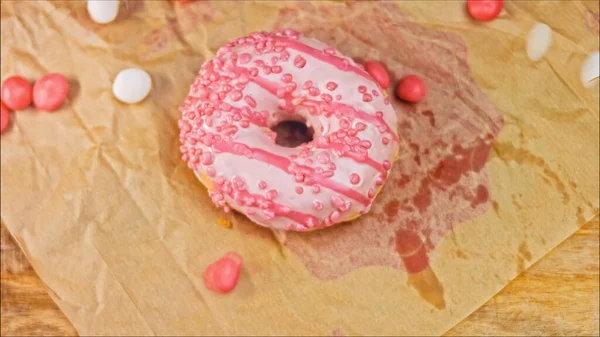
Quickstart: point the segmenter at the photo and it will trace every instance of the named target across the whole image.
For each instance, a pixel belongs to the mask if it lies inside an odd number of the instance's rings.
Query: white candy
[[[600,75],[600,52],[597,51],[590,54],[582,65],[580,78],[583,85],[587,88],[591,87],[597,82]]]
[[[542,23],[536,23],[529,32],[527,43],[527,55],[532,61],[536,61],[541,59],[545,55],[549,48],[551,44],[552,36],[552,32],[551,28],[547,25]]]
[[[112,89],[114,96],[121,101],[127,103],[137,103],[143,100],[147,96],[151,89],[152,85],[152,80],[148,73],[141,69],[137,68],[130,68],[122,71],[115,77]]]
[[[88,12],[93,21],[97,23],[105,24],[110,22],[114,20],[117,16],[119,7],[119,0],[88,0],[87,7]]]

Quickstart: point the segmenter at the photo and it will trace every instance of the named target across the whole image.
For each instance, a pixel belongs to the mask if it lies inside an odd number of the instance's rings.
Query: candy
[[[36,108],[43,111],[54,111],[61,107],[68,94],[69,90],[69,84],[67,80],[63,75],[56,73],[52,73],[44,76],[35,82],[33,89],[33,103]]]
[[[467,6],[468,10],[471,16],[477,20],[482,21],[489,21],[495,19],[499,15],[503,8],[503,0],[467,0]]]
[[[10,120],[10,116],[8,108],[6,107],[5,106],[3,102],[0,102],[0,132],[4,132],[4,131],[8,125]]]
[[[552,31],[548,25],[540,23],[536,23],[529,32],[527,40],[527,47],[526,49],[528,58],[533,61],[540,60],[546,53],[550,46],[552,38]]]
[[[383,89],[387,89],[389,87],[390,81],[388,74],[385,68],[379,63],[372,61],[368,61],[363,64],[366,70],[380,85]]]
[[[234,252],[229,252],[221,258],[208,266],[203,275],[203,280],[206,288],[212,291],[223,293],[227,293],[235,288],[239,279],[240,271],[243,261],[242,257],[238,254]]]
[[[151,89],[152,85],[152,80],[148,73],[141,69],[137,68],[129,68],[120,72],[115,78],[112,89],[114,96],[122,102],[133,104],[142,101],[147,96]]]
[[[414,103],[418,102],[424,98],[426,93],[426,89],[424,84],[421,78],[415,75],[409,75],[401,79],[396,89],[396,93],[400,99],[405,101]]]
[[[600,52],[597,51],[590,54],[582,65],[580,78],[583,85],[587,88],[591,87],[597,82],[600,75]]]
[[[108,23],[114,20],[117,16],[119,8],[119,0],[88,0],[87,7],[88,12],[93,21],[97,23],[104,24]]]
[[[12,110],[20,110],[29,106],[32,101],[32,85],[28,80],[20,76],[11,76],[4,81],[2,85],[0,96],[6,107],[10,108]]]

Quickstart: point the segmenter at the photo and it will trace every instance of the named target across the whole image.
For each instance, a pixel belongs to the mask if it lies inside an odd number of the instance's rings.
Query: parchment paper
[[[185,5],[169,1],[122,1],[117,21],[104,26],[91,22],[84,1],[1,1],[1,78],[18,73],[33,80],[48,72],[61,72],[71,79],[72,91],[64,108],[51,114],[28,109],[13,113],[13,123],[1,139],[1,218],[50,289],[50,293],[81,335],[265,334],[358,335],[441,334],[490,298],[514,277],[598,213],[599,110],[597,86],[586,90],[579,81],[579,71],[587,54],[598,49],[598,2],[507,1],[502,16],[490,23],[475,22],[467,15],[463,1],[435,2],[195,2]],[[180,159],[177,128],[178,108],[202,62],[228,40],[255,31],[290,27],[325,41],[353,58],[383,61],[395,79],[413,72],[425,78],[429,91],[426,100],[414,106],[395,102],[403,141],[401,156],[370,214],[348,224],[306,234],[274,233],[253,224],[239,214],[224,214],[213,207],[203,187]],[[238,287],[228,295],[211,294],[201,283],[201,273],[210,262],[233,249],[246,259]],[[111,95],[111,83],[117,72],[128,67],[141,67],[151,74],[154,86],[149,98],[137,105],[120,104]],[[534,63],[525,56],[526,35],[535,22],[547,23],[554,31],[552,44],[546,58]],[[216,224],[219,217],[233,222],[230,230]]]

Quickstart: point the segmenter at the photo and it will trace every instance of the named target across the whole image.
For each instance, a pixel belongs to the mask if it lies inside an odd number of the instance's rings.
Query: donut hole
[[[312,127],[308,127],[305,121],[293,120],[284,120],[279,122],[270,129],[277,134],[275,141],[276,144],[284,147],[293,148],[300,146],[302,144],[311,142],[313,139],[314,131]]]

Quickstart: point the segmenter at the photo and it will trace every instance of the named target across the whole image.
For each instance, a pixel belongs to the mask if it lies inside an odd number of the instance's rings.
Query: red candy
[[[7,107],[13,110],[21,110],[26,108],[32,103],[32,87],[30,82],[26,79],[20,76],[13,76],[8,78],[3,82],[0,95],[2,100]]]
[[[9,110],[5,106],[3,102],[0,102],[0,132],[4,132],[4,131],[8,125],[10,118]]]
[[[467,7],[469,12],[471,16],[477,20],[482,21],[490,21],[494,19],[499,15],[503,8],[503,0],[467,0]]]
[[[228,293],[236,287],[238,281],[243,260],[241,256],[234,252],[229,252],[221,258],[208,266],[203,275],[203,280],[206,288],[213,291],[223,293]]]
[[[368,61],[363,64],[367,72],[380,84],[383,89],[387,89],[390,83],[390,79],[386,70],[381,64],[373,61]]]
[[[424,84],[421,78],[415,75],[409,75],[401,79],[396,89],[396,93],[399,98],[405,101],[414,103],[418,102],[424,98],[426,94],[426,89]]]
[[[63,75],[56,73],[52,73],[44,76],[35,82],[33,89],[33,103],[36,108],[43,111],[53,111],[58,109],[64,103],[69,91],[69,84],[67,80]]]

